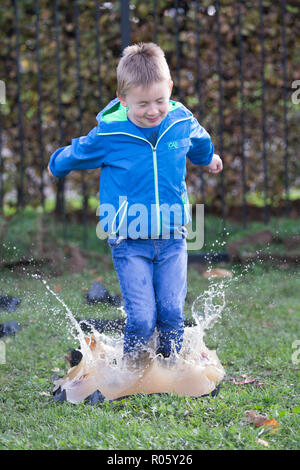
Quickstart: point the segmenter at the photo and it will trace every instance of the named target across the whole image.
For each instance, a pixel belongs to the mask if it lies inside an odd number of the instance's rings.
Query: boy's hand
[[[49,164],[47,169],[49,174],[53,179],[55,177],[51,171],[49,166]]]
[[[216,174],[217,173],[221,172],[223,168],[223,164],[221,159],[218,154],[214,154],[212,159],[209,165],[204,166],[208,171],[208,172]]]

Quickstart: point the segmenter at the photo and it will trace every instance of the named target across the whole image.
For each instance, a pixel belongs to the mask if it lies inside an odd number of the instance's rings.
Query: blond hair
[[[153,43],[138,43],[125,48],[117,68],[117,92],[124,97],[131,87],[136,86],[142,86],[146,88],[156,82],[163,80],[171,81],[170,71],[163,51],[159,46]]]

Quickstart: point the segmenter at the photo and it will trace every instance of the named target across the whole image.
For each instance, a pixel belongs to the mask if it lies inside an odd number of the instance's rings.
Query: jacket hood
[[[116,98],[110,102],[104,109],[100,111],[96,117],[98,124],[125,123],[129,122],[127,115],[127,108],[121,105],[119,98]],[[169,114],[172,119],[181,119],[185,117],[190,117],[193,115],[182,103],[171,100],[169,100]],[[173,112],[179,110],[179,115],[177,112],[173,116]]]
[[[115,98],[108,103],[106,107],[101,110],[96,117],[98,123],[99,125],[102,120],[102,117],[105,112],[106,114],[106,112],[110,114],[113,113],[114,109],[111,108],[115,108],[115,105],[118,105],[118,107],[122,107],[119,98]]]

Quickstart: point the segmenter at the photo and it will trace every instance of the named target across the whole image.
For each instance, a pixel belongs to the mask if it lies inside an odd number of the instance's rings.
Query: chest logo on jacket
[[[169,142],[168,144],[168,148],[169,150],[173,149],[177,149],[178,147],[178,142],[174,141],[173,142]]]

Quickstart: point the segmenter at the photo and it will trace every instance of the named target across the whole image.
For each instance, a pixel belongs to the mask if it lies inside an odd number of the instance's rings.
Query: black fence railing
[[[297,110],[291,99],[292,84],[295,79],[296,48],[293,35],[297,33],[298,2],[292,1],[271,2],[267,0],[245,1],[240,0],[192,1],[123,1],[106,2],[77,0],[66,6],[65,2],[44,0],[4,1],[0,4],[1,18],[1,79],[6,85],[6,102],[0,105],[0,212],[4,211],[5,204],[14,204],[22,209],[28,203],[44,207],[51,190],[46,169],[50,155],[57,147],[68,144],[70,139],[87,131],[95,115],[115,94],[114,71],[122,49],[131,42],[144,41],[155,41],[165,50],[175,84],[174,96],[189,107],[212,135],[216,150],[224,160],[224,170],[215,183],[201,171],[192,172],[187,183],[196,200],[218,207],[225,223],[229,207],[236,205],[242,208],[243,225],[247,226],[249,206],[254,197],[259,198],[264,211],[264,222],[269,222],[270,210],[274,204],[283,204],[286,216],[290,214],[291,190],[298,192],[300,167],[295,151],[298,133],[296,128]],[[55,194],[57,211],[66,223],[66,193],[74,187],[82,199],[83,226],[86,226],[91,186],[97,185],[95,176],[83,172],[76,176],[58,181]]]

